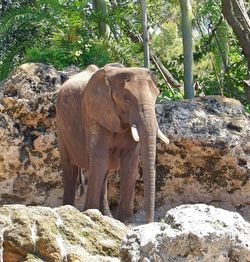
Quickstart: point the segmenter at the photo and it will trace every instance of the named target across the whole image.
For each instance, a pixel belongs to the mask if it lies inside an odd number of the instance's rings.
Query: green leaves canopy
[[[110,62],[119,62],[129,66],[143,66],[143,51],[142,44],[137,40],[141,33],[141,6],[139,0],[106,1],[106,14],[96,11],[91,0],[13,0],[11,4],[0,7],[0,81],[15,67],[23,62],[41,62],[52,65],[59,69],[63,68],[72,64],[82,67],[93,63],[101,66]],[[197,84],[196,96],[201,93],[208,94],[222,94],[238,99],[247,106],[242,80],[246,79],[247,71],[246,63],[239,44],[231,29],[221,17],[221,1],[207,0],[202,1],[196,0],[190,0],[193,10],[193,26],[194,80]],[[180,23],[181,15],[179,0],[147,0],[148,22],[150,37],[150,47],[166,67],[178,81],[183,82],[183,55]],[[182,98],[183,94],[181,90],[176,89],[170,90],[156,67],[151,63],[151,68],[158,76],[161,92],[161,99],[177,99]],[[110,29],[110,37],[99,37],[98,22],[104,22]]]

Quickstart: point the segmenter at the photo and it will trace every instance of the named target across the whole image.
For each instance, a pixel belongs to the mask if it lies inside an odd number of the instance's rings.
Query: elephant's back
[[[83,90],[86,86],[88,82],[94,73],[99,69],[98,67],[94,65],[90,65],[83,71],[74,75],[71,77],[60,87],[59,92],[60,94],[60,92],[64,93],[65,92],[69,92],[80,89],[81,90]]]

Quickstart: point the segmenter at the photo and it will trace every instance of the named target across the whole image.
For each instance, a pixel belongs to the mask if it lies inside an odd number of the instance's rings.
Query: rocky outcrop
[[[239,101],[219,96],[210,96],[206,97],[202,97],[191,100],[175,101],[158,105],[156,109],[158,113],[159,124],[162,129],[169,137],[171,142],[168,146],[158,143],[157,170],[157,201],[159,207],[160,205],[163,213],[171,208],[182,204],[195,203],[204,203],[230,210],[241,212],[246,218],[250,219],[249,193],[250,189],[250,116],[246,113]]]
[[[230,261],[238,261],[245,262],[250,261],[250,225],[237,213],[227,211],[202,204],[198,205],[185,205],[172,209],[166,213],[165,217],[161,223],[153,223],[133,228],[131,233],[127,235],[122,245],[121,250],[122,261],[131,262],[143,261],[144,262],[180,262],[184,261],[186,262],[199,261],[203,262],[208,261],[219,261],[223,262]]]
[[[167,146],[157,141],[156,219],[160,218],[171,208],[181,204],[196,203],[205,203],[231,210],[240,212],[245,218],[250,219],[250,203],[249,199],[250,185],[249,179],[250,173],[250,118],[238,101],[219,96],[208,96],[191,100],[167,102],[156,106],[158,121],[161,128],[171,141]],[[39,205],[54,207],[62,204],[62,184],[55,123],[55,102],[58,87],[71,75],[78,71],[75,67],[66,72],[58,72],[54,68],[39,64],[25,64],[13,71],[7,79],[0,83],[0,204],[15,203]],[[136,219],[140,220],[143,208],[143,183],[141,173],[139,171],[136,189],[135,205],[137,210]],[[119,176],[114,175],[109,178],[109,197],[112,207],[116,206],[119,193],[118,190]],[[77,193],[77,207],[81,209],[84,203]]]
[[[28,63],[21,66],[14,70],[7,79],[0,83],[0,204],[15,203],[55,206],[61,205],[62,185],[60,170],[60,164],[55,123],[55,103],[58,87],[71,75],[77,72],[77,69],[71,68],[67,71],[63,72],[59,72],[52,67],[41,64]]]
[[[122,238],[130,231],[125,225],[113,219],[101,215],[100,211],[94,210],[89,210],[83,213],[71,206],[65,206],[53,209],[46,207],[26,207],[22,205],[8,205],[0,207],[0,262],[15,262],[19,261],[34,262],[42,261],[53,262],[65,261],[70,262],[84,261],[93,262],[112,262],[119,261],[119,249]]]

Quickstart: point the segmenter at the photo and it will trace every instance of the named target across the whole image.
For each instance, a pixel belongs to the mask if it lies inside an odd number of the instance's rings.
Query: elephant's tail
[[[85,175],[84,174],[83,170],[80,168],[78,168],[78,177],[80,192],[80,196],[83,196],[84,192],[85,183],[86,185],[87,183],[87,179]]]

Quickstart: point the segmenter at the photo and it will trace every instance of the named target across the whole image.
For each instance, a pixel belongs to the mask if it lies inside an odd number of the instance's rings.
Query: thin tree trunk
[[[194,96],[193,79],[193,61],[192,40],[192,24],[191,26],[192,18],[192,8],[189,0],[179,0],[181,8],[182,16],[181,22],[182,32],[183,43],[184,61],[184,94],[185,98],[193,98]]]
[[[218,57],[217,59],[219,60],[217,64],[218,70],[220,73],[220,95],[223,95],[224,93],[224,89],[226,89],[225,82],[225,76],[228,75],[228,52],[229,48],[228,43],[228,30],[229,28],[225,20],[219,25],[219,26],[215,32],[214,30],[214,35],[216,43],[218,48],[218,52],[217,53]]]
[[[102,14],[103,16],[107,14],[107,8],[105,0],[93,0],[94,8],[95,6],[96,11]],[[102,21],[101,20],[98,24],[99,32],[100,37],[107,36],[109,36],[110,32],[110,29],[108,25]]]
[[[143,38],[144,56],[144,66],[145,68],[149,68],[149,38],[147,26],[147,17],[146,4],[146,0],[141,0],[142,12],[142,20]]]
[[[181,86],[181,85],[173,76],[169,71],[162,63],[160,60],[151,49],[150,52],[150,57],[155,65],[162,75],[166,83],[169,84],[170,89],[172,88],[170,87],[176,88],[180,88]],[[171,92],[173,92],[172,89]]]

